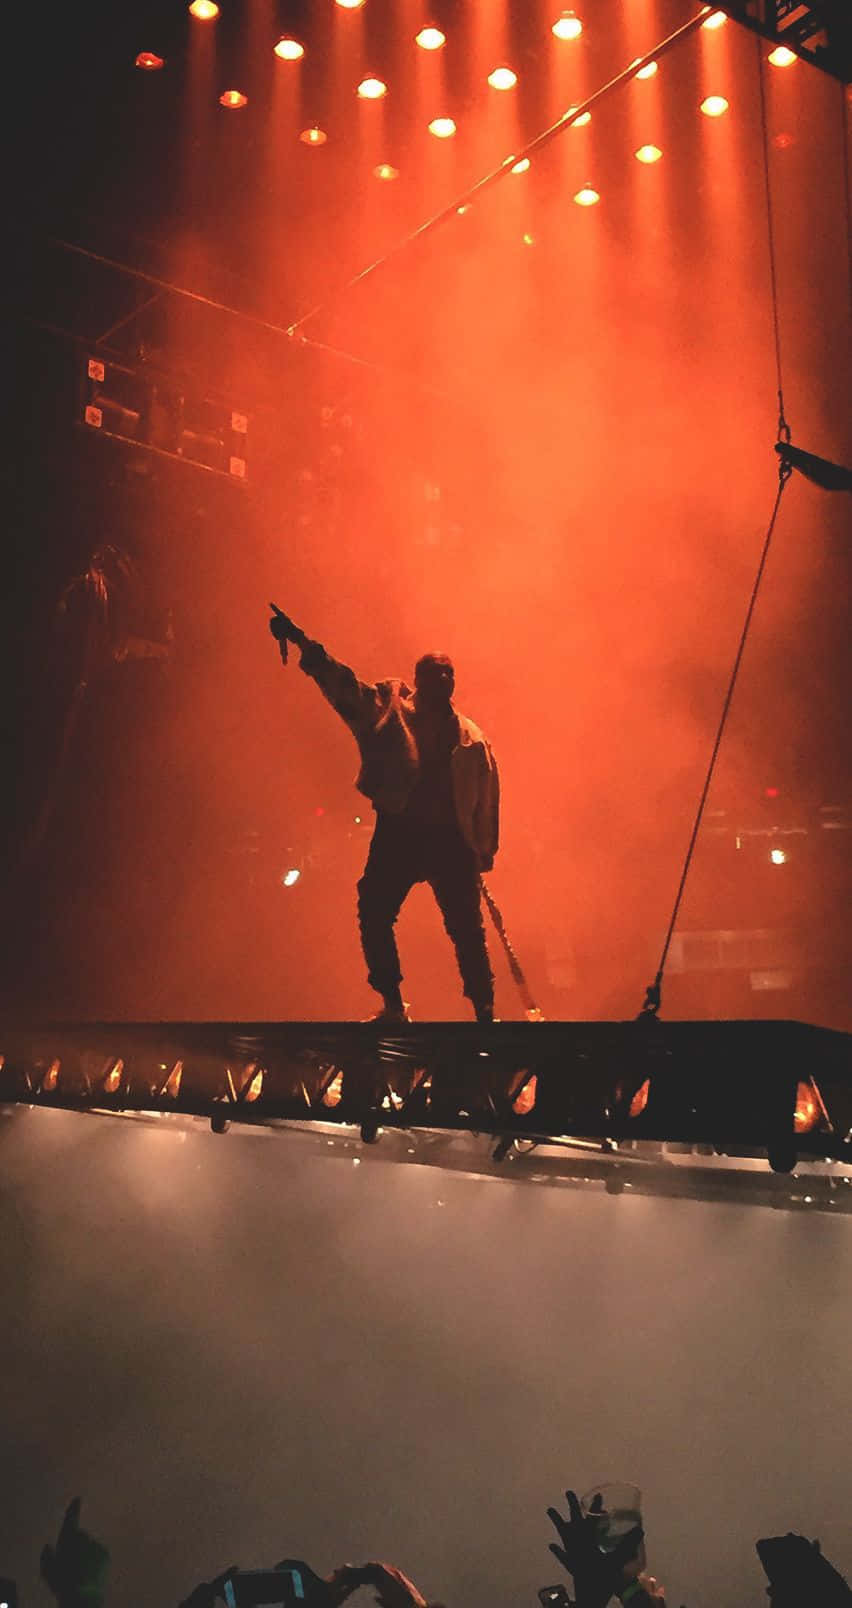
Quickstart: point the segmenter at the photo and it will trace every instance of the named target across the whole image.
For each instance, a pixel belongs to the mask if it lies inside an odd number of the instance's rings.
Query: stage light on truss
[[[576,13],[570,10],[562,12],[552,26],[551,30],[555,37],[564,41],[574,40],[580,36],[583,30],[583,25]]]
[[[655,76],[658,71],[658,64],[655,60],[648,63],[636,73],[636,78],[642,80],[646,80]]]
[[[388,163],[381,163],[374,167],[373,172],[374,176],[379,179],[385,181],[391,181],[395,179],[399,176],[399,169]]]
[[[56,1092],[61,1067],[61,1063],[60,1059],[53,1059],[43,1076],[40,1087],[42,1093]]]
[[[784,865],[787,861],[788,857],[786,852],[783,848],[777,847],[773,847],[770,851],[770,859],[772,864],[778,866]]]
[[[384,81],[373,75],[366,75],[357,86],[357,94],[361,99],[376,100],[384,97],[387,92],[387,86]]]
[[[316,124],[303,129],[300,133],[299,138],[301,142],[313,147],[323,145],[327,139],[327,134]]]
[[[281,883],[286,888],[294,887],[300,879],[301,873],[300,868],[292,867],[283,872],[281,876]]]
[[[653,164],[661,159],[662,153],[660,148],[652,144],[645,144],[638,148],[634,154],[637,160],[644,164],[649,165]]]
[[[769,53],[767,59],[772,66],[784,67],[792,65],[798,58],[795,52],[783,45],[779,45]]]
[[[590,207],[596,205],[600,200],[600,194],[589,184],[585,184],[573,197],[575,203],[583,207]]]
[[[241,91],[234,89],[228,89],[219,98],[220,105],[228,109],[242,109],[247,103],[247,96]]]
[[[519,1076],[523,1081],[519,1090],[512,1101],[512,1110],[515,1115],[528,1115],[534,1108],[537,1095],[537,1078],[535,1074],[529,1076],[524,1070]]]
[[[794,1118],[794,1132],[798,1134],[811,1132],[817,1129],[823,1132],[832,1132],[832,1126],[824,1102],[815,1080],[811,1077],[797,1082]]]
[[[592,115],[590,111],[586,111],[574,120],[571,126],[575,128],[586,126],[591,120]],[[568,121],[577,110],[577,106],[570,106],[563,116],[563,121]]]
[[[265,1071],[264,1067],[258,1067],[257,1063],[252,1063],[247,1067],[241,1094],[241,1098],[248,1103],[256,1101],[262,1093]]]
[[[712,95],[705,98],[700,105],[700,109],[703,114],[709,117],[714,118],[722,116],[729,108],[729,102],[725,97],[718,95]]]
[[[529,158],[524,157],[513,164],[510,170],[512,174],[520,175],[528,171],[531,164]]]
[[[305,56],[305,49],[301,42],[290,36],[282,36],[274,46],[274,52],[279,59],[286,61],[299,61]]]
[[[435,51],[441,48],[446,42],[446,35],[438,28],[434,26],[425,26],[415,37],[415,41],[420,48],[427,51]]]
[[[103,1093],[112,1094],[119,1091],[124,1070],[124,1060],[116,1057],[108,1062],[101,1081],[101,1088]]]
[[[146,51],[141,51],[135,59],[135,66],[140,69],[148,71],[152,71],[161,70],[164,66],[164,59],[160,56],[152,52]]]
[[[505,91],[514,87],[517,82],[517,74],[510,68],[503,65],[494,69],[488,76],[487,80],[490,86],[496,90]]]
[[[188,9],[191,15],[201,21],[213,20],[218,16],[220,8],[215,0],[191,0]]]
[[[322,1104],[329,1108],[333,1108],[340,1104],[343,1097],[343,1072],[338,1070],[328,1083],[322,1095]]]
[[[428,126],[430,133],[437,138],[442,139],[447,139],[455,135],[457,126],[454,120],[450,117],[437,117],[430,122]]]
[[[641,1116],[647,1107],[650,1091],[650,1079],[645,1079],[633,1096],[629,1108],[629,1117],[634,1120]]]
[[[717,10],[710,15],[702,24],[702,28],[712,31],[718,29],[728,20],[725,11]]]

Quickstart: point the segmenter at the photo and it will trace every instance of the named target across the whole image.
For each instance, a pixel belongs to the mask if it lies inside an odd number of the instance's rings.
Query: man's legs
[[[432,850],[429,881],[442,914],[447,932],[454,944],[465,995],[472,1001],[478,1021],[493,1019],[494,982],[488,955],[481,905],[479,873],[473,852],[459,834],[453,834],[444,841],[436,841]]]
[[[358,915],[363,952],[367,963],[369,983],[383,998],[388,1010],[402,1010],[400,961],[393,929],[403,902],[417,878],[417,869],[410,834],[391,818],[378,816],[364,872],[358,883]]]

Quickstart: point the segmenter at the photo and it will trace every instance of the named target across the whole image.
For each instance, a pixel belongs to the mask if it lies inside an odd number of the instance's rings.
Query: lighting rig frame
[[[727,0],[719,8],[730,17],[777,46],[786,46],[802,58],[847,85],[852,81],[852,9],[846,0],[809,0],[809,4],[797,0]]]

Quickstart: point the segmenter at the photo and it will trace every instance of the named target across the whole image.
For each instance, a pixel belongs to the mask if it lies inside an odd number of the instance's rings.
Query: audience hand
[[[46,1544],[41,1553],[41,1574],[62,1608],[102,1608],[110,1554],[102,1544],[78,1526],[82,1499],[74,1498],[66,1510],[55,1548]]]
[[[577,1608],[602,1608],[632,1580],[644,1565],[643,1529],[637,1525],[623,1537],[611,1552],[602,1552],[598,1544],[600,1522],[593,1512],[584,1516],[576,1494],[568,1489],[566,1493],[570,1518],[564,1519],[553,1507],[546,1510],[560,1537],[561,1545],[551,1544],[549,1549],[573,1578]]]

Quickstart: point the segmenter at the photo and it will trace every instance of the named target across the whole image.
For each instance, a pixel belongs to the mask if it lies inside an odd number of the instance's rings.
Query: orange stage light
[[[569,10],[562,13],[552,26],[552,33],[561,40],[572,40],[578,38],[582,32],[583,24],[574,12]]]
[[[152,52],[143,51],[139,53],[135,59],[135,66],[138,68],[151,71],[164,68],[164,59]]]
[[[724,97],[716,95],[708,96],[701,104],[700,109],[707,117],[718,117],[724,114],[729,108],[729,102]]]
[[[305,53],[304,46],[294,38],[287,36],[282,36],[274,46],[274,52],[279,59],[290,61],[301,60]]]
[[[360,9],[364,4],[366,0],[336,0],[336,2],[342,9]]]
[[[428,26],[421,29],[416,36],[416,42],[423,50],[434,51],[439,49],[446,43],[446,36],[438,27]]]
[[[399,170],[391,164],[385,163],[381,163],[374,167],[373,172],[374,176],[381,180],[390,181],[396,179],[399,175]],[[356,824],[360,824],[360,817],[355,817]]]
[[[452,137],[456,131],[456,123],[451,117],[439,117],[432,120],[429,124],[429,132],[433,134],[436,138],[445,139]]]
[[[299,136],[300,141],[310,146],[319,146],[325,143],[327,139],[327,134],[315,124],[302,130]]]
[[[795,52],[782,45],[775,48],[768,56],[768,61],[773,65],[781,67],[792,65],[798,59]]]
[[[645,164],[652,164],[658,161],[662,155],[661,149],[652,144],[646,144],[637,149],[635,153],[636,159]]]
[[[718,10],[714,12],[703,22],[702,27],[709,30],[715,30],[721,27],[727,20],[726,12]]]
[[[244,107],[247,103],[247,96],[238,90],[232,89],[224,92],[219,98],[220,104],[229,109],[238,109]]]
[[[488,76],[488,82],[490,86],[498,90],[509,90],[517,84],[517,76],[512,69],[502,66],[493,70]]]
[[[525,232],[522,237],[523,244],[526,246],[531,247],[535,245],[535,238],[533,234],[529,232]]]
[[[770,849],[770,859],[772,864],[780,866],[786,863],[788,857],[785,850],[778,847]]]
[[[537,1093],[537,1078],[534,1073],[522,1086],[512,1103],[512,1112],[517,1115],[527,1115],[534,1109]],[[520,1077],[525,1077],[527,1073],[523,1072]]]
[[[513,164],[510,171],[514,174],[522,174],[530,168],[530,158],[523,158]]]
[[[591,120],[592,115],[590,111],[586,111],[574,120],[571,127],[578,128],[587,125]],[[572,106],[568,108],[564,116],[565,121],[571,118],[577,107]]]
[[[631,1101],[629,1112],[629,1117],[634,1120],[641,1116],[647,1106],[650,1092],[650,1079],[646,1079],[635,1093]]]
[[[573,196],[574,201],[579,205],[585,207],[590,207],[598,203],[600,199],[600,195],[592,186],[587,184]]]
[[[799,1133],[807,1133],[819,1126],[822,1131],[831,1131],[832,1126],[817,1084],[813,1078],[798,1081],[794,1119],[794,1132]]]
[[[383,97],[387,92],[387,86],[380,78],[369,75],[362,79],[357,88],[357,93],[360,98],[375,100]]]
[[[658,71],[658,63],[655,61],[650,62],[636,74],[637,79],[646,80],[655,76]]]
[[[322,1098],[322,1103],[329,1108],[333,1108],[339,1104],[343,1096],[343,1072],[337,1072],[333,1079],[328,1084]]]
[[[213,0],[192,0],[188,8],[191,15],[200,20],[212,20],[219,15],[219,5]]]

